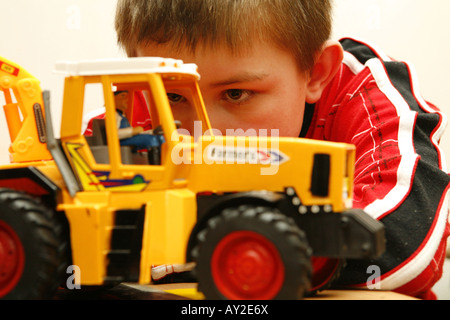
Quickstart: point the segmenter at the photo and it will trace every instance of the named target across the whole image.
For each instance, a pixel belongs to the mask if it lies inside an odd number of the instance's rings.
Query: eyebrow
[[[262,80],[268,76],[268,74],[262,72],[262,73],[249,72],[245,72],[240,74],[234,75],[229,78],[224,80],[211,83],[211,86],[214,87],[226,86],[238,83],[257,81],[258,81]]]

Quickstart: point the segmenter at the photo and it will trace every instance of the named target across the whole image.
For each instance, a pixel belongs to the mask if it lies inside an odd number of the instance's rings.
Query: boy
[[[354,39],[344,39],[339,42],[329,40],[331,32],[331,2],[327,0],[176,0],[169,1],[142,0],[119,0],[116,15],[116,28],[119,44],[124,47],[129,56],[160,56],[180,59],[197,64],[202,78],[199,83],[213,127],[225,134],[226,129],[279,129],[280,136],[304,137],[355,144],[357,151],[355,177],[354,207],[361,208],[384,223],[387,235],[387,251],[377,261],[349,261],[340,278],[340,284],[366,287],[369,265],[377,265],[381,270],[381,289],[395,291],[423,298],[434,298],[431,288],[441,275],[447,236],[447,194],[450,178],[444,170],[445,161],[437,144],[447,120],[436,107],[426,102],[418,94],[414,76],[408,64],[394,61],[375,48]],[[187,107],[189,103],[182,94],[169,93],[175,117],[188,127],[192,119]]]

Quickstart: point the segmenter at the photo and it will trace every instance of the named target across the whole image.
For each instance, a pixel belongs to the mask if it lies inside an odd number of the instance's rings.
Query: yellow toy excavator
[[[369,259],[378,257],[385,249],[384,226],[362,211],[351,209],[355,150],[353,145],[297,138],[224,136],[214,136],[199,89],[197,67],[178,60],[159,58],[137,58],[58,63],[55,68],[65,76],[60,137],[55,139],[52,125],[49,93],[40,91],[39,81],[15,63],[0,57],[0,88],[6,102],[4,107],[11,140],[10,155],[11,163],[0,166],[0,298],[9,299],[51,298],[67,276],[66,270],[78,270],[75,287],[107,285],[123,282],[151,283],[151,265],[194,263],[199,289],[207,299],[299,299],[325,287],[337,275],[344,259]],[[114,94],[119,91],[128,91],[128,116],[133,115],[135,94],[144,94],[154,130],[150,134],[159,136],[158,161],[153,162],[152,149],[144,150],[120,143]],[[82,130],[86,88],[92,85],[100,86],[105,104],[105,118],[96,122],[91,136],[84,136]],[[197,117],[198,134],[191,137],[175,119],[168,98],[170,92],[182,92]]]

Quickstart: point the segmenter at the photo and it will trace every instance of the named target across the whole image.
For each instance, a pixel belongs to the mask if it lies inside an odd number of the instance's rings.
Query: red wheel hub
[[[222,294],[229,299],[260,299],[262,300],[274,298],[280,290],[284,281],[284,266],[277,249],[267,238],[255,232],[247,231],[237,231],[228,235],[221,240],[214,251],[211,262],[211,269],[213,278],[217,287]]]
[[[314,291],[319,289],[326,285],[333,277],[339,265],[339,259],[326,258],[320,257],[312,257],[311,260],[313,271],[311,283],[311,287],[310,291]]]
[[[20,239],[12,228],[4,222],[0,220],[0,298],[9,293],[16,285],[20,279],[22,274],[25,262],[25,257],[23,248]]]

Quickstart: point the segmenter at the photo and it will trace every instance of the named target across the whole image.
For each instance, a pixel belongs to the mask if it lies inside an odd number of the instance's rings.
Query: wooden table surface
[[[151,285],[122,284],[107,290],[66,290],[60,289],[55,296],[55,300],[200,300],[204,299],[203,295],[197,291],[195,283],[179,283],[177,284]],[[363,290],[326,290],[318,293],[316,296],[306,298],[306,300],[418,300],[412,297],[389,291]]]

